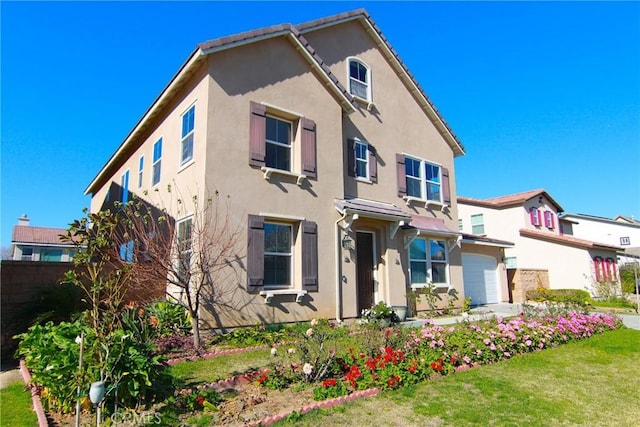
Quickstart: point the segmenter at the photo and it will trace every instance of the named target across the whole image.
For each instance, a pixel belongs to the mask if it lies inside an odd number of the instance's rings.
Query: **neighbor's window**
[[[349,92],[353,95],[370,102],[371,100],[371,95],[370,70],[368,66],[361,61],[356,59],[349,59]]]
[[[471,216],[472,234],[479,235],[484,235],[485,233],[484,222],[483,214],[476,214]]]
[[[127,242],[120,245],[119,252],[120,257],[123,261],[128,263],[132,263],[134,259],[134,243],[132,240]]]
[[[292,226],[287,224],[264,222],[264,286],[291,286],[292,250]]]
[[[530,220],[532,225],[537,226],[541,226],[542,223],[540,210],[535,208],[531,208],[529,214],[530,212]]]
[[[162,137],[153,145],[153,153],[152,176],[152,185],[155,185],[159,183],[161,175],[161,168],[162,146]]]
[[[195,116],[195,106],[192,106],[187,112],[183,114],[182,119],[181,161],[180,165],[182,166],[193,159],[194,134]]]
[[[33,255],[34,253],[33,248],[22,248],[21,255],[21,260],[24,261],[32,261],[33,259]]]
[[[292,123],[272,116],[266,116],[266,153],[265,162],[267,167],[288,171],[291,171],[292,141]]]
[[[555,222],[554,215],[552,211],[545,211],[544,213],[544,217],[545,227],[550,229],[554,229],[555,227]]]

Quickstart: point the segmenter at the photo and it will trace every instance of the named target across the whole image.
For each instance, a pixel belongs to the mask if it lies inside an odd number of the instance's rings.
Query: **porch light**
[[[352,243],[353,241],[346,233],[341,242],[341,244],[343,249],[348,250],[352,248]]]

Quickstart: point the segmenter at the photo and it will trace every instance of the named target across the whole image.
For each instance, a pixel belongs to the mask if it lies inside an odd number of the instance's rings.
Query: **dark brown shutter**
[[[306,118],[302,118],[301,153],[302,151],[302,174],[306,175],[309,178],[317,178],[317,166],[316,143],[316,125],[314,121]]]
[[[442,185],[443,203],[447,205],[451,205],[450,186],[449,176],[449,172],[447,168],[442,167]]]
[[[247,255],[247,289],[254,292],[259,290],[263,286],[264,274],[264,218],[256,215],[248,215],[248,232]]]
[[[355,141],[352,139],[347,139],[347,168],[348,176],[352,177],[356,177],[356,172],[355,149]]]
[[[302,231],[302,289],[311,292],[318,292],[318,264],[317,225],[315,222],[307,221],[302,221],[301,225]]]
[[[266,141],[266,108],[264,105],[252,102],[250,104],[251,111],[250,118],[250,130],[249,153],[249,164],[253,166],[265,166]]]
[[[397,183],[398,195],[401,197],[406,196],[407,192],[406,183],[405,156],[401,154],[396,154]]]
[[[378,176],[377,175],[377,153],[375,147],[374,147],[370,145],[368,147],[369,160],[369,169],[370,179],[373,183],[377,183]]]

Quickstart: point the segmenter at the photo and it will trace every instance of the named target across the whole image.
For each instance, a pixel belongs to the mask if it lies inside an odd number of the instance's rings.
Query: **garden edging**
[[[29,371],[25,364],[24,360],[20,360],[20,372],[24,381],[26,385],[30,390],[34,411],[37,417],[39,427],[48,427],[49,424],[40,399],[39,394],[37,390],[31,383],[31,376]]]

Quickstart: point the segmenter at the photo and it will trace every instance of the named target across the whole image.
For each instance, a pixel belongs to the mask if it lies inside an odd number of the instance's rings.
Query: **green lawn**
[[[7,388],[0,390],[0,426],[12,427],[17,426],[26,426],[31,427],[38,424],[36,415],[32,408],[32,401],[30,391],[26,389],[23,382],[20,380],[10,384]]]
[[[296,425],[318,426],[332,425],[439,426],[537,426],[560,425],[605,426],[637,426],[640,421],[640,401],[637,396],[640,385],[639,365],[640,361],[640,330],[624,329],[609,332],[578,342],[551,349],[519,356],[507,361],[458,373],[416,386],[385,393],[373,398],[359,400],[327,410],[315,411],[300,418]]]

